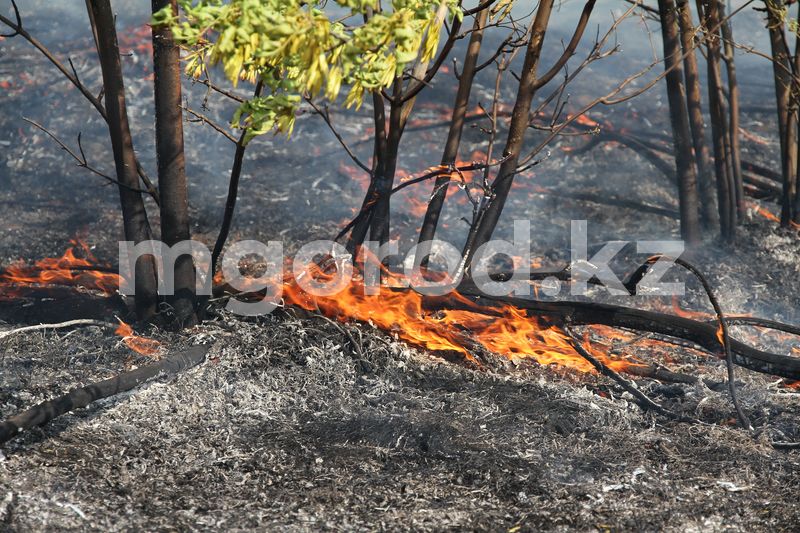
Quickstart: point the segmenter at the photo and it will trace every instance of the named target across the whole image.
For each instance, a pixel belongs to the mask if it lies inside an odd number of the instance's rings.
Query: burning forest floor
[[[206,323],[181,335],[152,328],[140,331],[170,354],[194,343],[213,346],[205,363],[170,380],[162,380],[64,416],[3,446],[0,456],[0,531],[59,530],[433,530],[456,529],[557,530],[792,531],[800,519],[800,452],[774,450],[769,441],[800,442],[800,396],[780,379],[737,370],[740,399],[756,426],[764,430],[758,439],[735,426],[722,362],[693,348],[622,332],[585,328],[597,346],[702,379],[690,385],[628,375],[644,393],[673,411],[702,421],[688,425],[643,412],[628,395],[602,376],[476,350],[477,364],[411,347],[391,332],[354,322],[338,324],[289,309],[256,320],[232,317],[218,307]],[[27,75],[7,77],[0,121],[0,229],[0,266],[57,255],[76,233],[92,243],[101,259],[113,258],[120,232],[117,200],[113,188],[100,188],[39,131],[19,121],[21,113],[54,128],[71,145],[80,130],[88,158],[108,170],[108,149],[102,124],[57,73],[22,42],[6,40],[4,66]],[[569,220],[589,220],[591,244],[616,239],[675,239],[678,233],[674,186],[642,157],[613,141],[585,154],[574,151],[591,138],[569,137],[556,143],[550,158],[518,179],[499,233],[507,239],[513,218],[533,220],[534,252],[542,266],[563,265],[568,259]],[[135,354],[105,326],[30,332],[3,337],[3,331],[30,324],[79,318],[126,319],[127,309],[118,298],[66,287],[46,287],[22,297],[0,294],[0,418],[152,359]],[[314,238],[330,238],[359,203],[367,178],[353,169],[321,121],[308,115],[300,117],[293,142],[268,137],[254,142],[247,159],[233,239],[283,240],[288,251]],[[735,247],[723,247],[710,241],[691,258],[710,279],[727,314],[745,313],[799,325],[800,249],[797,231],[781,230],[764,212],[777,206],[753,200]],[[217,233],[231,149],[201,125],[188,124],[187,143],[194,236],[209,244]],[[410,141],[404,144],[401,177],[439,162],[443,113],[452,96],[450,90],[433,90],[432,102],[421,101]],[[604,111],[604,131],[624,131],[661,143],[667,127],[662,94],[648,102]],[[135,47],[148,34],[131,30],[131,56],[125,58],[134,130],[149,130],[147,51]],[[774,129],[771,110],[744,106],[745,156],[756,164],[774,168],[777,142],[761,139]],[[416,235],[420,204],[431,192],[422,185],[396,201],[392,219],[405,245]],[[455,192],[443,219],[442,236],[458,244],[470,206]],[[798,343],[736,327],[733,336],[787,355]],[[58,44],[72,53],[84,80],[99,80],[84,39]],[[341,130],[366,155],[367,112],[357,117],[337,117]],[[669,300],[620,301],[596,290],[589,299],[676,312]],[[463,155],[479,159],[486,139],[476,127],[466,131]],[[679,308],[708,311],[707,300],[694,281],[688,281],[689,292]],[[141,134],[136,144],[144,166],[154,169],[152,140]],[[59,25],[41,23],[48,42],[60,43]],[[589,88],[619,77],[614,70],[589,77]],[[643,257],[628,253],[614,266],[623,273]],[[486,101],[491,84],[481,81],[476,99]],[[743,83],[745,96],[752,97],[767,89]],[[223,122],[230,108],[212,108]]]
[[[359,324],[334,325],[326,320],[284,312],[251,321],[219,312],[202,326],[181,335],[153,329],[140,332],[172,352],[191,344],[212,344],[208,362],[167,382],[160,381],[63,417],[4,446],[0,467],[0,530],[239,530],[284,528],[299,530],[451,529],[564,530],[793,530],[800,517],[800,454],[772,449],[768,440],[800,441],[800,397],[781,380],[738,370],[740,400],[758,427],[767,429],[759,440],[735,427],[721,362],[687,347],[670,345],[655,352],[634,342],[619,341],[614,349],[704,379],[697,384],[678,384],[633,377],[642,391],[673,411],[702,420],[700,424],[676,423],[641,411],[631,397],[600,376],[479,352],[480,366],[445,359],[397,341],[390,333]],[[92,327],[63,331],[36,331],[0,339],[0,414],[5,417],[76,386],[97,381],[150,358],[135,356],[108,328]],[[748,313],[798,324],[798,236],[754,215],[746,224],[733,251],[709,244],[692,258],[710,278],[727,313]],[[8,265],[22,244],[29,259],[60,253],[68,228],[83,228],[99,246],[99,257],[112,257],[115,242],[113,204],[89,198],[76,214],[44,197],[34,211],[17,202],[23,192],[13,187],[3,193],[11,208],[3,211],[2,244]],[[554,229],[577,217],[593,221],[593,241],[653,233],[669,237],[675,231],[673,218],[652,219],[635,210],[615,209],[593,202],[534,193],[511,206],[551,220]],[[52,288],[27,299],[12,299],[0,305],[1,328],[87,317],[109,320],[127,311],[116,298]],[[625,180],[613,147],[549,167],[569,174],[573,182],[599,175]],[[248,196],[235,236],[265,238],[278,230],[268,221],[282,213],[247,210]],[[552,251],[543,264],[564,263],[563,249],[545,226],[534,246]],[[309,236],[330,236],[330,228],[297,226],[290,231],[292,243]],[[703,295],[692,281],[683,309],[709,309]],[[669,198],[664,189],[645,182],[637,189],[656,198]],[[295,194],[276,182],[271,193],[281,198]],[[768,345],[777,341],[750,333],[749,340]],[[590,297],[596,301],[614,301],[599,290]],[[632,158],[624,163],[641,170],[643,163]],[[672,311],[671,302],[659,301],[659,310]]]
[[[578,529],[582,530],[791,531],[800,519],[798,453],[778,451],[731,425],[727,393],[699,385],[666,385],[640,379],[641,389],[672,409],[703,419],[703,424],[672,423],[643,411],[601,377],[486,356],[480,369],[453,364],[412,349],[369,327],[337,326],[321,319],[293,317],[290,312],[248,321],[223,315],[186,335],[150,332],[172,351],[194,343],[213,343],[208,362],[167,382],[154,382],[135,392],[65,416],[8,444],[0,461],[0,530],[240,530],[285,528],[303,530]],[[1,403],[3,415],[48,398],[78,383],[93,381],[144,359],[131,360],[130,351],[98,327],[62,333],[40,332],[7,338],[3,343]],[[771,379],[739,372],[742,400],[759,425],[766,423],[797,437],[798,398]],[[704,377],[721,380],[722,368],[715,363],[703,367]]]

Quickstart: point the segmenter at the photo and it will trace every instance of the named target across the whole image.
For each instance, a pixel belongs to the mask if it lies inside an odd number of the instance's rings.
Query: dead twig
[[[305,100],[311,106],[315,113],[322,117],[328,127],[342,147],[354,163],[371,176],[373,175],[372,169],[360,160],[347,144],[344,140],[342,136],[334,126],[330,117],[329,111],[326,105],[322,110],[315,104],[311,98],[306,97]]]
[[[632,384],[591,354],[580,342],[569,328],[564,328],[572,346],[578,354],[586,360],[601,374],[613,380],[627,392],[632,395],[639,406],[646,411],[650,410],[669,418],[675,420],[690,422],[697,422],[672,412],[666,409],[652,400]]]
[[[128,186],[111,177],[92,166],[88,164],[81,142],[81,133],[78,134],[78,140],[79,156],[52,132],[37,122],[22,116],[22,120],[32,125],[50,137],[55,142],[77,162],[77,166],[83,168],[104,179],[110,183],[137,192],[145,194],[151,194],[151,191]],[[155,201],[158,198],[152,197]]]
[[[753,427],[743,410],[738,399],[735,382],[735,365],[731,348],[731,343],[729,334],[728,323],[710,284],[703,274],[696,267],[681,258],[670,258],[659,254],[650,258],[634,273],[626,284],[627,287],[636,286],[652,264],[662,259],[667,259],[687,270],[695,276],[701,284],[715,312],[718,325],[717,337],[723,348],[727,368],[729,393],[740,423],[743,428],[753,431]]]
[[[12,36],[21,36],[33,46],[61,72],[79,91],[92,105],[106,122],[108,121],[108,114],[101,100],[102,94],[95,96],[78,78],[76,73],[71,72],[46,46],[24,29],[16,3],[12,0],[12,6],[15,12],[16,23],[0,14],[0,22],[13,30]],[[136,170],[147,191],[157,204],[161,204],[158,191],[141,165],[137,157],[136,162]]]
[[[32,325],[5,331],[0,331],[0,339],[3,339],[13,335],[35,331],[51,329],[61,329],[79,326],[95,326],[116,328],[120,325],[109,322],[90,319],[77,319],[59,323]]]

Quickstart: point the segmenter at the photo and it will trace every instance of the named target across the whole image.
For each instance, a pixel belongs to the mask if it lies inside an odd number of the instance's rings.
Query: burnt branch
[[[563,328],[569,338],[571,345],[576,352],[587,361],[601,374],[611,379],[632,396],[637,404],[645,411],[649,410],[671,419],[678,420],[690,421],[666,409],[652,400],[631,383],[591,354],[574,335],[570,328]]]
[[[569,59],[573,56],[582,38],[589,21],[592,12],[597,0],[588,0],[585,5],[578,23],[571,39],[562,54],[552,67],[544,74],[540,77],[534,85],[535,89],[541,88],[551,81],[561,70],[567,63]]]
[[[22,120],[30,124],[47,135],[56,143],[71,157],[75,160],[78,167],[83,168],[102,178],[112,184],[137,192],[150,195],[150,191],[128,186],[111,177],[94,167],[88,164],[81,142],[81,133],[78,134],[78,144],[79,154],[77,154],[65,143],[52,132],[37,122],[22,116]]]
[[[111,378],[72,390],[66,394],[49,401],[39,404],[0,423],[0,443],[7,442],[22,432],[44,424],[60,416],[77,409],[86,407],[95,401],[111,397],[131,390],[157,377],[169,377],[201,364],[205,359],[210,346],[197,346],[171,355],[156,363],[141,366],[134,370],[121,373]]]

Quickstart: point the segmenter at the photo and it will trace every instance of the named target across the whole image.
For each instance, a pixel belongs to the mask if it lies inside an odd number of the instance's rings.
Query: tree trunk
[[[109,130],[115,162],[117,179],[120,183],[119,190],[126,240],[137,243],[151,239],[151,232],[142,196],[138,190],[138,177],[132,139],[129,127],[124,89],[124,84],[116,32],[114,16],[109,0],[89,0],[90,13],[96,24],[98,52],[103,76],[104,98]],[[135,268],[135,303],[138,320],[148,320],[156,314],[158,297],[155,264],[152,257],[146,256],[137,261]]]
[[[169,246],[190,239],[187,181],[185,171],[184,143],[182,121],[180,51],[168,26],[152,26],[154,61],[154,80],[156,145],[160,194],[161,234],[162,241]],[[172,309],[176,326],[187,327],[197,324],[195,287],[196,275],[191,255],[182,255],[177,258],[174,268],[174,294],[166,296]],[[152,0],[152,9],[154,13],[169,6],[177,16],[177,0]]]
[[[664,63],[667,70],[666,81],[672,131],[679,188],[679,202],[681,217],[681,236],[688,246],[696,246],[700,240],[700,233],[698,209],[699,204],[696,175],[692,153],[693,148],[686,103],[686,94],[683,82],[683,70],[681,66],[681,50],[676,19],[675,5],[672,0],[658,0],[664,48]]]
[[[700,214],[703,225],[706,230],[712,230],[718,225],[719,221],[714,190],[710,152],[705,140],[705,125],[702,107],[702,97],[699,70],[693,37],[694,31],[690,6],[688,0],[677,0],[678,18],[684,61],[684,70],[687,93],[687,103],[697,170],[698,186],[701,200],[700,207]]]
[[[496,178],[492,185],[493,193],[481,215],[471,230],[464,248],[464,265],[469,265],[476,250],[490,239],[496,227],[513,183],[521,150],[523,146],[525,133],[529,126],[531,103],[536,91],[537,72],[544,40],[555,0],[541,0],[531,27],[530,35],[506,143],[503,154],[506,158],[498,170]]]
[[[476,16],[459,83],[448,135],[441,162],[443,166],[456,164],[461,138],[469,105],[470,96],[475,74],[482,42],[484,28],[488,17],[489,7],[479,12]],[[447,194],[448,185],[451,179],[450,175],[443,175],[436,179],[419,237],[420,248],[418,262],[424,266],[427,262],[427,256],[430,252],[429,248],[423,245],[434,239],[439,219]]]
[[[729,115],[730,119],[729,130],[731,157],[730,162],[732,166],[737,212],[737,217],[741,222],[744,218],[746,210],[744,198],[744,193],[740,141],[740,108],[739,89],[735,63],[735,50],[731,25],[729,21],[725,21],[722,25],[721,30],[723,38],[724,52],[723,58],[726,66],[728,86]],[[727,12],[722,5],[722,16]]]
[[[796,142],[791,142],[793,135],[789,130],[790,114],[789,110],[791,89],[791,67],[789,53],[786,44],[783,23],[770,7],[774,3],[770,0],[765,0],[767,11],[767,22],[770,38],[776,99],[781,149],[781,156],[783,183],[783,196],[781,222],[783,226],[788,225],[791,219],[791,199],[789,195],[795,178],[796,170]]]
[[[390,215],[391,195],[395,174],[404,124],[402,118],[403,104],[399,102],[402,93],[401,88],[401,78],[396,78],[393,91],[394,101],[390,102],[389,126],[386,138],[385,150],[378,154],[379,161],[374,179],[375,204],[372,213],[369,235],[371,241],[377,242],[382,245],[389,241],[390,229]]]
[[[733,242],[735,235],[735,225],[736,217],[733,185],[730,179],[728,155],[728,123],[724,107],[722,81],[720,69],[720,51],[719,36],[717,31],[712,32],[719,22],[719,10],[718,0],[705,0],[705,23],[707,35],[707,59],[710,109],[717,187],[721,234],[726,241]]]

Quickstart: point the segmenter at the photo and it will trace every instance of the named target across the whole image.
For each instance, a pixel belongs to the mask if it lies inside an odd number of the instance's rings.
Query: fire
[[[580,125],[585,126],[591,128],[595,128],[600,127],[600,123],[592,119],[585,114],[581,114],[574,118],[574,122]],[[568,117],[571,119],[574,117]]]
[[[488,310],[475,304],[457,293],[449,295],[460,309],[426,310],[424,296],[412,290],[394,290],[387,286],[382,287],[379,295],[366,295],[362,282],[356,279],[345,286],[341,292],[331,296],[312,296],[293,280],[287,278],[282,285],[284,305],[295,306],[342,322],[353,321],[368,323],[411,344],[431,351],[456,353],[468,361],[475,362],[474,349],[479,346],[488,351],[515,360],[532,360],[543,365],[556,365],[584,372],[594,372],[594,368],[573,349],[571,339],[565,331],[528,315],[525,310],[508,305]],[[596,357],[614,370],[624,370],[640,363],[632,360],[614,357],[601,353],[595,353]],[[331,282],[334,274],[322,274],[317,267],[306,271],[317,281]],[[398,285],[404,280],[399,275],[389,274],[386,285]]]
[[[34,265],[27,265],[21,260],[11,265],[4,271],[0,273],[0,289],[7,293],[13,292],[10,288],[14,286],[37,285],[61,285],[81,287],[101,292],[107,295],[112,295],[116,293],[120,285],[121,278],[118,274],[111,271],[110,265],[100,263],[94,256],[85,242],[76,239],[71,241],[71,245],[60,258],[45,258],[35,262]]]
[[[680,307],[677,296],[673,295],[671,309],[674,314],[680,317],[701,321],[707,321],[715,318],[715,315],[706,312],[685,310]]]
[[[154,357],[159,354],[162,344],[155,340],[135,335],[131,326],[118,318],[119,326],[115,331],[115,334],[121,337],[124,343],[132,350],[142,355],[150,357]]]
[[[780,223],[780,218],[765,208],[751,203],[751,207],[755,210],[753,211],[766,219],[776,223]]]

